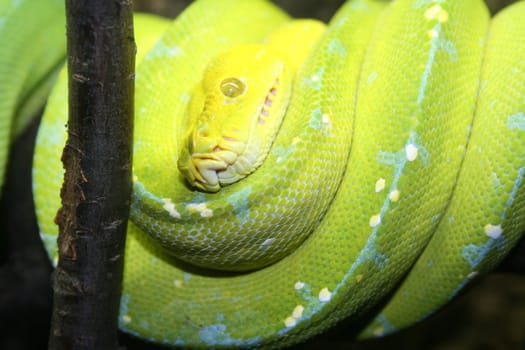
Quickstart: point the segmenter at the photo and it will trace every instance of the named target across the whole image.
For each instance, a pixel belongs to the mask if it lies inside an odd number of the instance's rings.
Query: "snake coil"
[[[213,194],[190,188],[177,168],[177,159],[185,143],[180,131],[191,127],[185,117],[204,70],[214,57],[241,44],[259,44],[292,20],[268,1],[197,0],[172,23],[138,14],[136,21],[139,54],[136,85],[136,131],[134,149],[134,190],[126,251],[125,275],[120,312],[121,329],[154,342],[183,347],[280,347],[300,342],[347,318],[363,329],[362,336],[385,335],[430,315],[477,276],[492,269],[520,238],[525,228],[525,34],[525,2],[518,2],[491,19],[481,0],[349,0],[342,6],[296,71],[285,117],[261,166],[246,177]],[[63,72],[50,98],[39,132],[34,163],[34,192],[41,235],[51,257],[56,257],[56,228],[51,220],[58,207],[62,172],[59,156],[65,140],[65,96],[67,73]],[[59,1],[4,1],[0,1],[0,38],[12,38],[15,50],[23,47],[15,35],[17,11],[43,6],[41,14],[58,13]],[[17,100],[4,82],[17,86],[18,96],[29,85],[8,79],[15,60],[10,48],[4,48],[0,65],[0,120],[12,120]],[[223,88],[230,97],[238,97],[247,88],[230,79]],[[380,304],[383,309],[368,327],[360,320]],[[235,67],[249,64],[234,56],[228,60]],[[52,58],[42,71],[55,68],[57,59]]]

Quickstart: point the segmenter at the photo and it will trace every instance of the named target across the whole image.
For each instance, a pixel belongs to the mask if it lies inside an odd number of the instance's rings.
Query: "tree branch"
[[[54,301],[49,349],[115,349],[117,345],[117,325],[120,290],[123,268],[124,250],[131,189],[131,165],[134,77],[134,45],[131,0],[66,0],[69,83],[69,106],[68,139],[62,158],[66,172],[61,193],[62,207],[58,212],[56,220],[60,230],[58,241],[59,249],[59,259],[54,278]]]

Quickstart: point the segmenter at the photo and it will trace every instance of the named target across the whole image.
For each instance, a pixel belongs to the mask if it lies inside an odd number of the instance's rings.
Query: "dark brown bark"
[[[66,172],[61,193],[62,207],[55,218],[60,229],[59,240],[59,260],[54,277],[54,302],[49,345],[49,349],[117,349],[117,324],[127,222],[131,189],[131,164],[135,46],[133,36],[131,0],[66,0],[69,83],[69,106],[68,139],[62,158]]]

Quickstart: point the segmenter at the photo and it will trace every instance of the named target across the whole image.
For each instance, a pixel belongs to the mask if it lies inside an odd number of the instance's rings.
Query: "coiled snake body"
[[[170,25],[159,19],[137,16],[139,54],[145,55],[137,68],[134,162],[134,190],[128,236],[120,324],[125,331],[167,345],[187,347],[278,347],[302,341],[348,317],[356,323],[381,302],[385,307],[361,333],[366,336],[387,334],[424,318],[453,297],[476,276],[492,269],[520,238],[525,226],[525,21],[525,2],[518,2],[491,19],[482,0],[347,1],[325,29],[309,20],[298,24],[295,41],[310,37],[312,50],[292,45],[284,62],[293,65],[294,58],[301,57],[291,79],[262,73],[260,77],[242,76],[250,62],[234,50],[239,45],[277,42],[276,47],[290,46],[278,31],[289,25],[289,17],[267,1],[198,0]],[[57,229],[52,221],[59,204],[62,167],[59,159],[65,139],[65,71],[50,98],[39,133],[34,163],[34,188],[41,234],[51,257],[55,257]],[[0,39],[19,43],[13,29],[18,9],[43,2],[1,0],[0,7]],[[229,108],[259,88],[253,110],[248,115],[233,108],[220,120],[221,108]],[[242,145],[255,144],[235,155],[231,131],[245,125],[253,127]],[[20,103],[4,89],[9,56],[2,53],[0,105]],[[285,112],[282,122],[278,121],[266,151],[263,145],[275,102]],[[184,167],[196,153],[203,154],[205,178],[194,171],[187,181],[180,173],[192,172]],[[211,97],[200,91],[205,69],[225,56],[212,70]],[[42,14],[57,12],[61,2],[49,0]],[[43,86],[43,79],[32,85],[15,79],[10,84],[25,92],[26,85]],[[207,152],[189,134],[202,135],[211,147]],[[21,108],[2,108],[2,123]],[[263,161],[254,161],[251,153],[263,148]],[[226,182],[218,188],[210,169]],[[51,59],[47,71],[56,66],[56,59]],[[213,192],[203,191],[208,180]],[[227,163],[229,170],[215,169]],[[190,116],[201,115],[195,123]]]

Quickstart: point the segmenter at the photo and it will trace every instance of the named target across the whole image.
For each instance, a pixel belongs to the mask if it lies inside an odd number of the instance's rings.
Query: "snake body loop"
[[[240,100],[253,85],[241,73],[220,75],[212,84],[204,75],[217,57],[227,57],[234,66],[245,67],[251,63],[226,55],[246,45],[260,49],[269,40],[278,49],[290,44],[278,32],[295,21],[266,0],[197,0],[172,23],[152,17],[136,16],[138,46],[134,158],[134,185],[119,324],[124,331],[165,345],[195,348],[277,348],[302,341],[347,318],[366,336],[382,336],[425,318],[457,294],[469,281],[493,268],[520,238],[525,228],[525,30],[525,1],[518,2],[491,19],[482,0],[348,0],[309,48],[283,61],[297,61],[288,101],[283,118],[260,161],[245,161],[253,154],[232,143],[237,118],[246,117],[230,111],[231,127],[198,116],[208,97],[200,88],[209,82],[216,93],[211,98],[214,119],[220,115],[226,97]],[[67,72],[63,72],[50,98],[39,133],[34,162],[34,189],[41,236],[52,258],[56,257],[56,228],[52,221],[58,206],[62,172],[59,156],[65,140],[65,96]],[[36,2],[0,0],[0,19],[9,14],[10,24],[23,17],[7,4],[28,4]],[[262,79],[255,110],[266,102],[271,87]],[[0,20],[0,39],[18,40],[13,31]],[[187,170],[191,157],[200,154],[206,163],[193,166],[207,176]],[[13,97],[0,88],[0,105],[15,103]],[[383,304],[383,308],[368,327],[363,320]],[[0,83],[7,76],[5,58],[0,63]],[[247,120],[260,126],[259,114],[251,112]],[[201,189],[212,183],[211,193],[190,187],[197,181]],[[214,176],[209,170],[223,172],[224,186]],[[261,142],[250,132],[243,144]],[[204,136],[202,144],[189,135]],[[232,166],[235,171],[214,168]],[[187,182],[182,173],[191,173]]]

